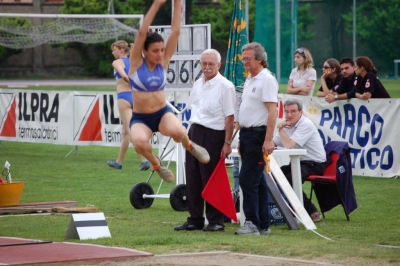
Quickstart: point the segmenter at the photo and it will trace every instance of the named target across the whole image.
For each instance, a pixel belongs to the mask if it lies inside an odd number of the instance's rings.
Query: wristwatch
[[[224,142],[227,143],[225,144],[231,145],[232,141],[228,140]]]
[[[336,93],[334,96],[335,101],[338,100],[338,95]]]

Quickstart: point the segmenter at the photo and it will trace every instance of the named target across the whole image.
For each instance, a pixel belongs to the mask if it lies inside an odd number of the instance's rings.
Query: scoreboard
[[[171,59],[167,72],[167,82],[166,91],[173,91],[177,92],[182,91],[190,91],[195,81],[202,76],[202,73],[200,63],[200,54],[206,49],[211,48],[211,29],[210,24],[197,24],[193,25],[182,25],[181,28],[178,44],[175,52]],[[151,26],[150,31],[157,31],[164,39],[165,44],[168,40],[168,38],[171,31],[171,26]]]

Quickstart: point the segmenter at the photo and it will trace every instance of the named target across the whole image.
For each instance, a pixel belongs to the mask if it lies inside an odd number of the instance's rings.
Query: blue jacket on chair
[[[331,160],[329,154],[333,153],[337,153],[339,156],[336,167],[336,174],[339,192],[338,191],[335,184],[330,185],[322,184],[315,184],[314,189],[322,212],[327,212],[341,203],[340,195],[337,193],[340,193],[343,199],[343,204],[348,215],[358,207],[355,194],[352,177],[352,166],[350,154],[350,148],[347,142],[339,141],[331,141],[324,146],[327,157],[327,166]]]

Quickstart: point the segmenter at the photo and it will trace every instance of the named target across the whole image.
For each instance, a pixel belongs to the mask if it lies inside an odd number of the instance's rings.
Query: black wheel
[[[174,187],[170,194],[170,203],[173,209],[177,211],[187,211],[188,209],[187,203],[187,199],[186,184],[181,184]]]
[[[135,184],[130,191],[130,201],[132,206],[136,209],[141,209],[148,208],[153,204],[154,198],[143,198],[143,194],[149,195],[153,195],[154,193],[153,189],[152,188],[148,183],[144,182],[140,182],[140,183]]]

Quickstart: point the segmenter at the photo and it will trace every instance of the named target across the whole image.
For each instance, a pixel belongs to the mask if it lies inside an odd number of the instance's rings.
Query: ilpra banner
[[[69,125],[72,122],[71,117],[73,102],[68,92],[52,92],[30,91],[6,90],[0,90],[0,139],[17,141],[62,144],[69,144],[71,139],[71,131]]]
[[[348,142],[351,149],[353,171],[353,175],[380,177],[392,177],[400,174],[400,142],[396,140],[400,133],[400,99],[371,99],[367,101],[356,99],[337,101],[331,104],[327,103],[324,98],[297,96],[283,94],[279,96],[278,113],[279,119],[284,119],[283,105],[284,101],[290,98],[295,98],[299,100],[303,103],[303,114],[313,121],[323,141],[324,145],[331,140],[344,141]]]
[[[78,92],[39,91],[23,90],[6,90],[0,89],[0,140],[71,145],[86,145],[119,146],[122,140],[122,128],[118,110],[116,93]],[[154,133],[151,142],[154,146],[158,145],[158,137]]]

